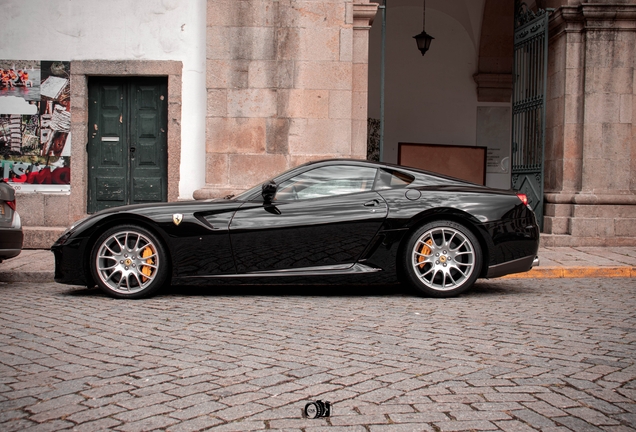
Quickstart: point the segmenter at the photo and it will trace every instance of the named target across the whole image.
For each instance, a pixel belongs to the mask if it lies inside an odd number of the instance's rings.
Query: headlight
[[[71,233],[70,229],[67,229],[62,235],[54,244],[61,245],[65,244],[69,237],[70,237]]]
[[[77,228],[88,219],[92,216],[88,216],[84,218],[77,221],[72,225],[64,231],[64,232],[56,242],[58,244],[63,244],[67,241],[70,236],[74,231]]]

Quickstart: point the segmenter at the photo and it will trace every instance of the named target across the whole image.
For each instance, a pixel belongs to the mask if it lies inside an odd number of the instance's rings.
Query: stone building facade
[[[249,186],[254,180],[312,159],[331,157],[365,158],[366,147],[368,31],[378,5],[364,2],[225,2],[209,2],[208,16],[207,75],[208,101],[206,137],[206,186],[194,193],[196,198],[216,197]],[[546,210],[543,245],[636,245],[636,128],[631,114],[635,112],[636,58],[633,51],[636,21],[636,2],[595,2],[554,0],[536,2],[534,8],[553,8],[550,25],[545,175]],[[477,66],[474,77],[477,100],[483,104],[509,103],[513,84],[512,63],[513,1],[487,0],[483,2]],[[390,5],[414,6],[398,0]]]
[[[206,199],[237,193],[283,170],[311,160],[335,157],[366,158],[368,119],[379,119],[380,4],[367,0],[116,0],[105,2],[94,0],[8,0],[0,17],[0,60],[66,60],[71,66],[72,171],[70,193],[21,193],[17,196],[29,247],[48,247],[65,227],[86,215],[91,169],[87,154],[91,86],[99,77],[162,77],[167,84],[167,200]],[[550,19],[545,185],[544,245],[636,245],[636,54],[636,0],[526,0],[531,9],[553,8]],[[510,155],[513,40],[515,0],[427,0],[426,31],[436,38],[423,58],[411,37],[422,30],[422,0],[387,0],[384,161],[397,162],[400,142],[461,146],[486,146],[495,156],[485,181],[488,186],[509,187],[510,171],[505,161]],[[38,32],[21,31],[36,23]],[[55,16],[57,26],[48,25]]]
[[[561,1],[546,1],[544,6],[556,8],[550,20],[548,132],[546,146],[545,200],[546,204],[545,232],[552,235],[545,237],[555,244],[572,245],[635,245],[636,234],[636,95],[636,1],[599,1],[594,3],[570,0],[566,5]]]
[[[206,186],[193,194],[198,199],[217,197],[250,187],[257,179],[261,180],[310,160],[339,157],[366,159],[367,148],[368,35],[378,4],[365,1],[257,1],[209,0],[207,19],[206,83],[208,102],[206,114]]]

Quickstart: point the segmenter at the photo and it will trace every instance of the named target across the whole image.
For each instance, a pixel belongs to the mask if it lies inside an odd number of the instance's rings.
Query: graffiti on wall
[[[17,190],[26,191],[70,191],[70,149],[71,145],[70,120],[70,63],[62,61],[34,61],[0,60],[0,176]]]

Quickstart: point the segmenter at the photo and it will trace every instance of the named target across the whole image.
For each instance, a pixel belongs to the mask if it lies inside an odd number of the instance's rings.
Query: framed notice
[[[398,143],[398,164],[421,169],[469,181],[476,184],[485,185],[486,175],[487,147],[465,146],[413,143]]]

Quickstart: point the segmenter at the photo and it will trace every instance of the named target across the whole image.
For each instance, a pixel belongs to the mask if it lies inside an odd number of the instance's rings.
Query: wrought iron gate
[[[548,45],[548,12],[541,10],[537,13],[530,11],[524,3],[516,1],[514,45],[513,86],[512,177],[512,188],[526,194],[530,205],[534,210],[541,227],[543,227],[544,151],[545,142]]]

